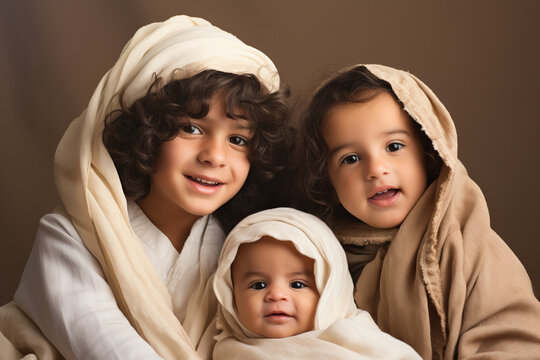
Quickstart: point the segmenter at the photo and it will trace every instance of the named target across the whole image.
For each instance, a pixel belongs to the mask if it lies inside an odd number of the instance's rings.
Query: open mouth
[[[378,192],[368,199],[373,200],[383,200],[391,198],[397,194],[400,190],[398,189],[386,189],[386,190],[379,192]]]
[[[221,185],[222,183],[210,180],[192,176],[186,175],[187,178],[192,181],[196,183],[200,184],[204,186],[208,186],[213,187]]]

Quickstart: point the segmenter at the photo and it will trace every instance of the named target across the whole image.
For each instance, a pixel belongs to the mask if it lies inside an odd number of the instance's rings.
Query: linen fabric
[[[433,92],[416,77],[407,72],[379,65],[365,65],[373,74],[391,84],[393,90],[412,119],[420,124],[444,163],[439,176],[426,191],[397,230],[377,230],[359,222],[336,222],[332,226],[338,238],[349,249],[356,247],[358,254],[366,247],[372,253],[373,245],[377,245],[377,251],[363,268],[356,282],[355,299],[358,306],[368,311],[382,330],[408,343],[425,359],[540,359],[540,304],[533,294],[531,282],[523,266],[501,238],[491,229],[487,205],[480,189],[470,178],[457,156],[457,135],[451,116]]]
[[[16,303],[41,329],[67,359],[93,358],[106,359],[162,359],[136,332],[120,310],[99,265],[87,250],[72,223],[66,216],[58,213],[46,214],[40,221],[36,241],[15,296]],[[214,217],[206,216],[195,222],[180,255],[168,239],[146,216],[134,202],[128,202],[129,221],[151,263],[173,299],[173,312],[183,325],[192,306],[196,306],[195,312],[205,308],[209,315],[203,340],[199,341],[203,348],[214,341],[215,327],[212,322],[217,306],[214,296],[208,298],[208,304],[195,304],[190,301],[191,295],[197,291],[202,275],[214,273],[224,236],[223,231]],[[6,327],[11,330],[7,335],[27,351],[30,341],[20,337],[28,330],[12,321],[12,314],[7,318],[14,326]],[[209,346],[204,357],[210,358],[211,345]],[[0,313],[2,320],[4,308]]]
[[[340,244],[326,224],[314,216],[291,208],[277,208],[264,211],[248,216],[233,229],[226,239],[219,259],[214,282],[214,290],[219,303],[217,325],[221,332],[217,337],[218,341],[214,349],[213,359],[301,359],[308,358],[331,359],[421,359],[410,346],[380,331],[368,313],[356,308],[353,299],[353,284],[347,266],[345,254]],[[320,296],[314,321],[314,330],[286,338],[272,339],[258,337],[242,325],[235,309],[232,280],[230,268],[241,244],[257,241],[264,236],[269,236],[278,240],[291,241],[300,253],[314,260],[314,272],[316,284]]]
[[[124,91],[124,103],[128,106],[147,92],[155,74],[163,79],[163,84],[173,79],[185,78],[207,69],[211,69],[240,74],[248,73],[255,74],[270,92],[279,88],[279,79],[275,67],[268,57],[261,52],[245,44],[232,35],[212,25],[204,19],[185,16],[175,16],[163,22],[150,24],[139,29],[123,49],[117,62],[103,77],[93,95],[86,110],[72,122],[59,144],[55,156],[55,177],[57,189],[66,212],[85,245],[98,262],[120,308],[138,334],[163,358],[195,359],[200,357],[195,350],[205,330],[204,326],[211,315],[203,307],[188,311],[183,326],[173,312],[172,301],[166,287],[149,260],[128,220],[127,204],[115,166],[101,140],[104,119],[108,113],[118,108],[118,93]],[[210,293],[207,284],[210,274],[204,274],[192,299],[193,303],[205,304]]]

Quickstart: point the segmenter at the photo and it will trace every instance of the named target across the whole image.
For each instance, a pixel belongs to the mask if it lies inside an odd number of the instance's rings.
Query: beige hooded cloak
[[[419,123],[444,162],[440,175],[425,192],[398,229],[378,230],[359,223],[335,223],[334,230],[341,242],[361,259],[372,253],[374,258],[365,265],[356,283],[355,298],[358,307],[368,311],[382,330],[409,344],[425,359],[540,359],[540,303],[534,296],[530,280],[523,266],[509,248],[491,228],[487,205],[480,189],[469,177],[463,165],[457,158],[457,135],[452,119],[443,105],[427,86],[410,73],[379,65],[365,65],[373,74],[388,82],[410,116]]]

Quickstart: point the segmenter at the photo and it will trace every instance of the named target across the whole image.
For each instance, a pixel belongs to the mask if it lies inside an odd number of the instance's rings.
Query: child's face
[[[405,112],[388,92],[382,92],[367,103],[349,103],[342,105],[337,105],[330,109],[327,119],[321,128],[323,137],[328,147],[328,171],[331,182],[341,203],[348,212],[369,225],[379,228],[390,228],[400,225],[425,190],[427,182],[423,150],[415,134],[410,120]]]
[[[290,241],[280,241],[266,236],[255,242],[241,245],[231,268],[234,290],[235,305],[241,322],[248,329],[254,333],[264,337],[273,338],[282,338],[313,330],[315,313],[319,297],[313,272],[314,260],[299,253]]]
[[[156,172],[151,175],[151,189],[146,201],[153,200],[154,207],[199,216],[210,214],[229,200],[240,190],[248,175],[250,167],[248,156],[247,142],[253,135],[247,120],[239,119],[231,119],[226,116],[223,101],[219,96],[213,96],[208,114],[202,119],[189,119],[192,125],[181,130],[176,138],[163,144],[156,165]]]

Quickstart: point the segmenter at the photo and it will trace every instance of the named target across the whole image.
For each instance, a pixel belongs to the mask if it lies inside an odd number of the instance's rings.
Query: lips
[[[283,324],[288,323],[294,317],[284,312],[279,311],[275,311],[264,316],[264,317],[269,323],[278,324]]]
[[[205,178],[197,177],[186,175],[187,178],[192,181],[196,183],[200,184],[204,186],[208,186],[213,187],[221,185],[222,183],[216,180],[209,179]]]
[[[287,317],[291,317],[290,315],[284,312],[277,311],[268,314],[264,316],[267,317],[277,317],[282,316]]]
[[[368,199],[373,200],[383,200],[391,198],[396,195],[399,191],[399,189],[388,189],[381,191],[377,192],[372,196]]]

